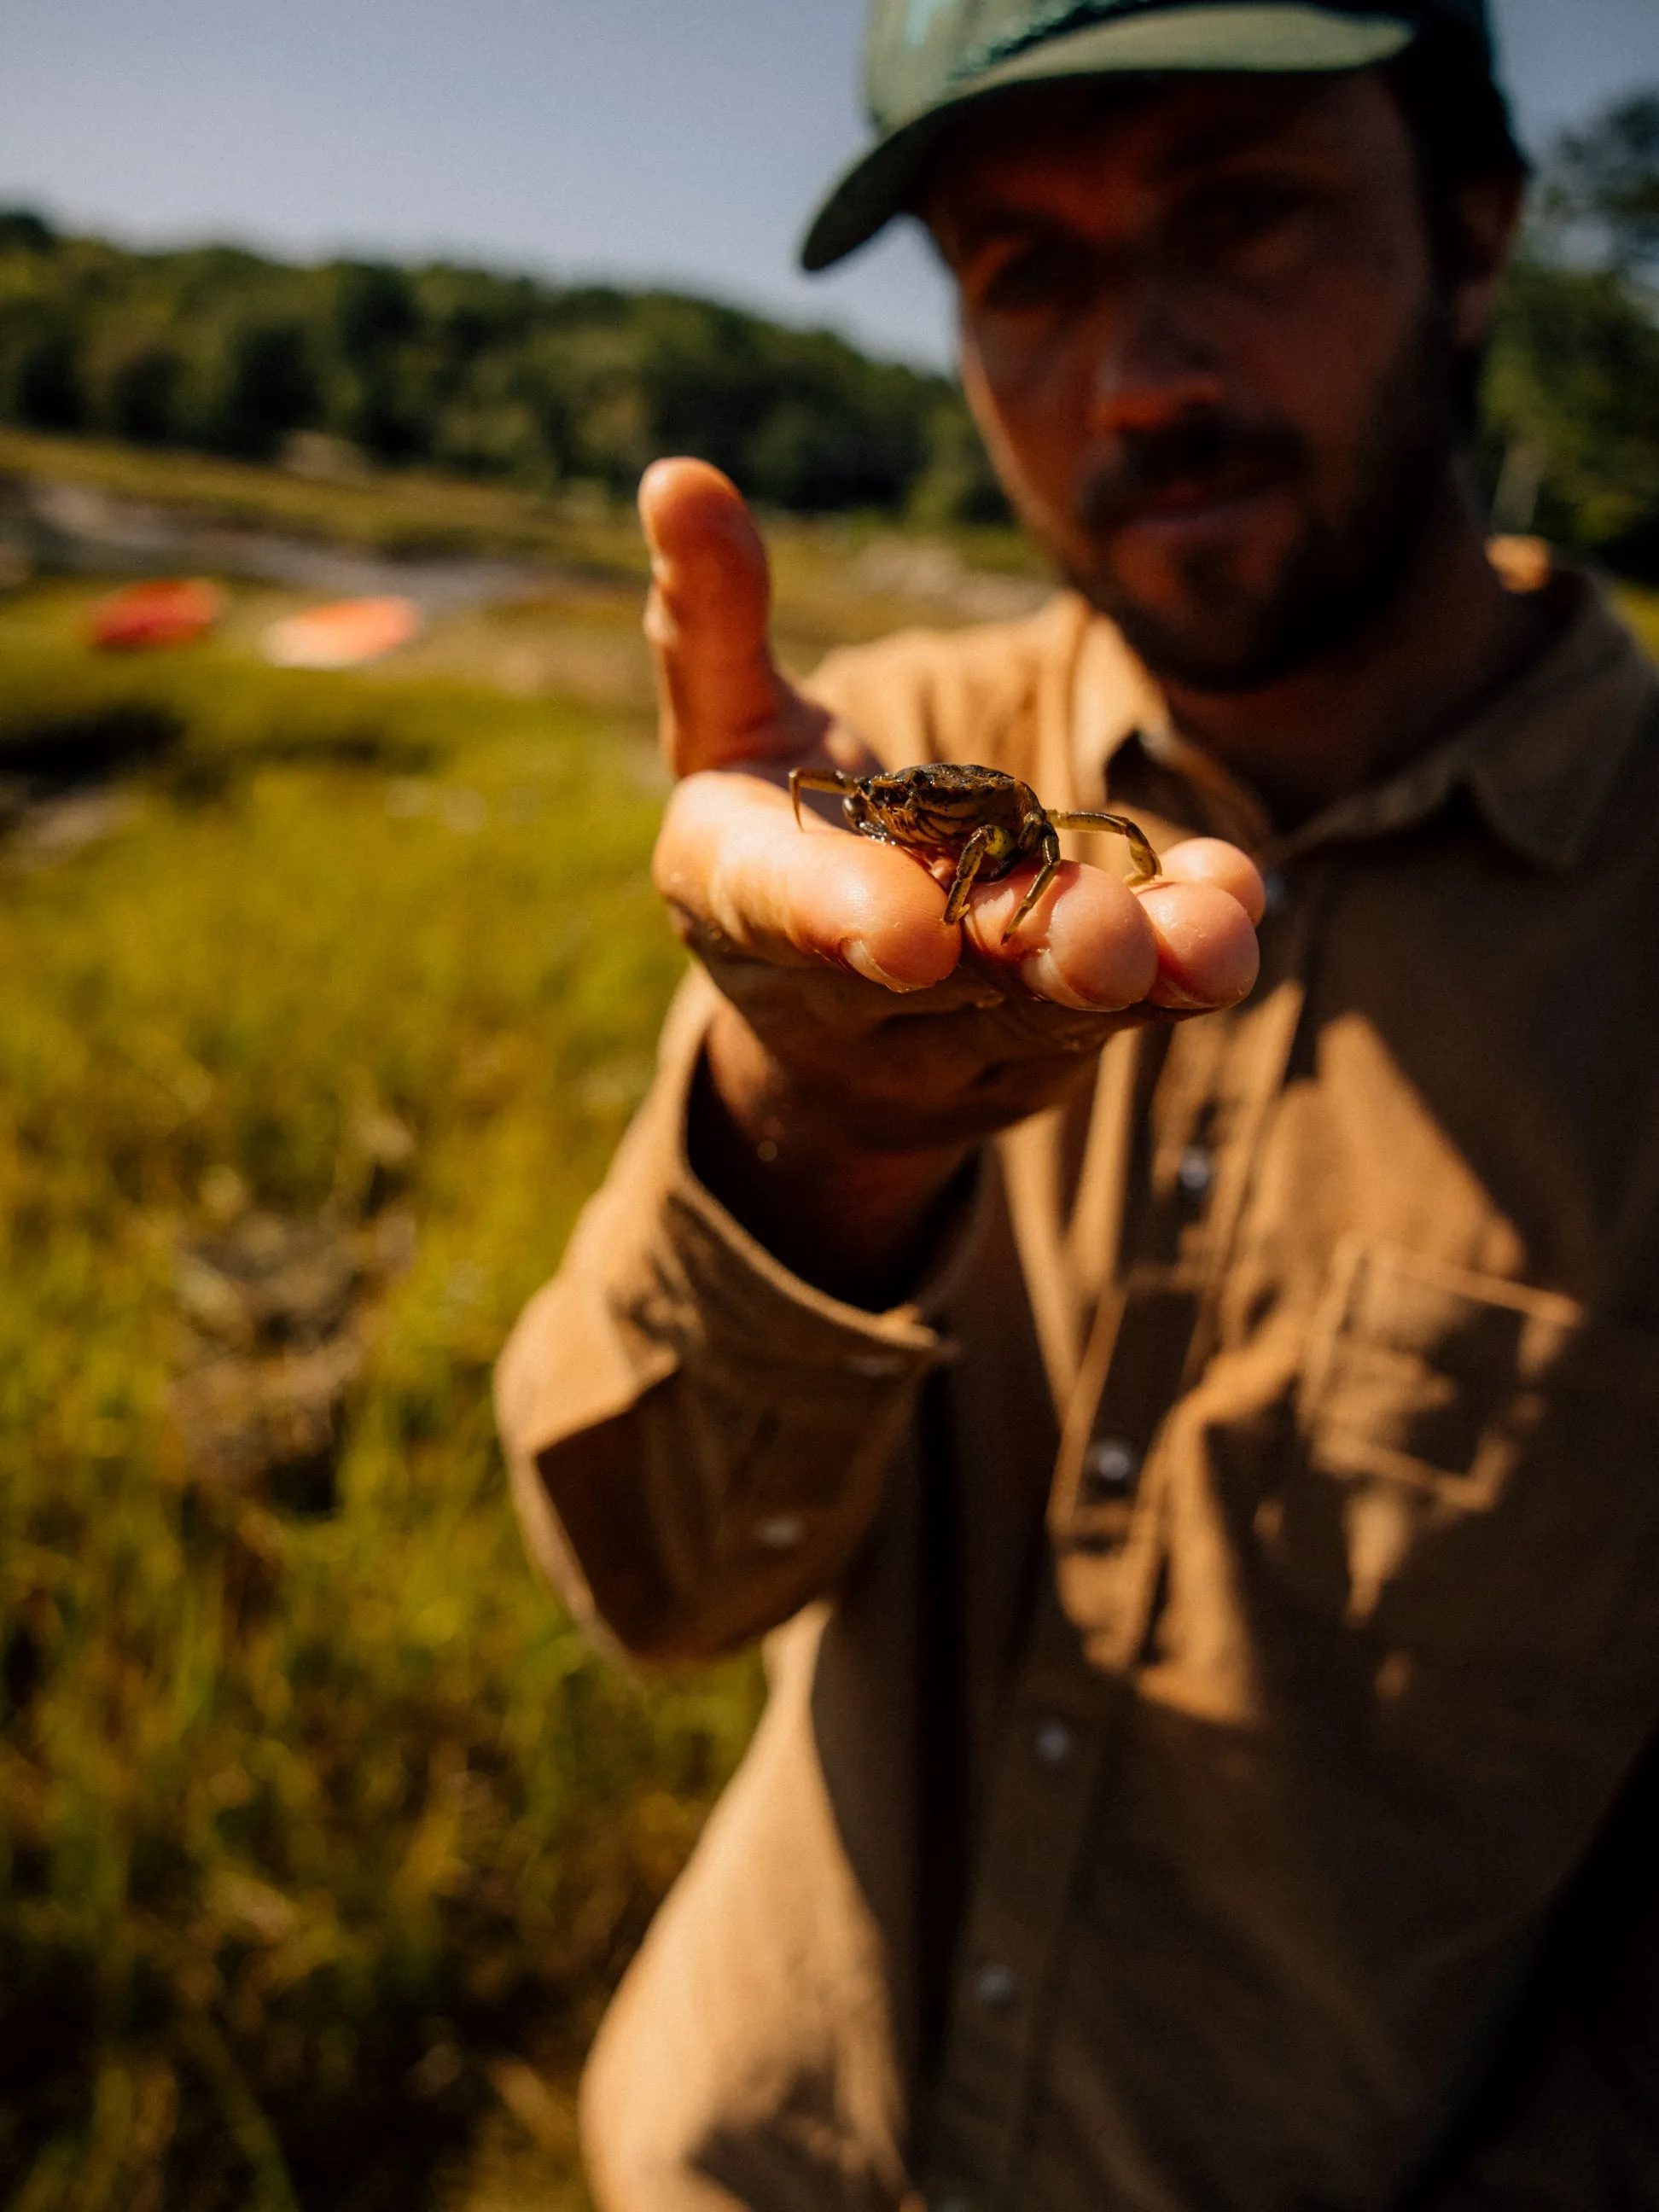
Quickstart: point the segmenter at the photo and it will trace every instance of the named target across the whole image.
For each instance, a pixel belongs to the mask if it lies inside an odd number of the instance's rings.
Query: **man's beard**
[[[1112,619],[1154,676],[1196,690],[1237,693],[1262,688],[1337,651],[1395,600],[1428,530],[1458,444],[1453,407],[1452,350],[1438,307],[1425,315],[1379,385],[1368,410],[1369,433],[1352,472],[1352,489],[1337,511],[1312,513],[1266,589],[1249,597],[1226,551],[1195,550],[1181,562],[1188,612],[1174,617],[1145,605],[1122,586],[1109,561],[1113,530],[1163,489],[1214,487],[1219,494],[1280,484],[1293,491],[1315,485],[1316,458],[1304,435],[1291,422],[1251,421],[1218,409],[1195,410],[1164,428],[1121,434],[1116,455],[1083,489],[1078,519],[1102,552],[1086,568],[1070,568],[1067,580]]]

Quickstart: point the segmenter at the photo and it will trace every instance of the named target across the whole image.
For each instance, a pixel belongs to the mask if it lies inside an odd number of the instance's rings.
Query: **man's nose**
[[[1220,404],[1226,384],[1210,344],[1156,271],[1147,271],[1117,291],[1097,316],[1090,398],[1091,428],[1103,435],[1153,428],[1193,410]]]

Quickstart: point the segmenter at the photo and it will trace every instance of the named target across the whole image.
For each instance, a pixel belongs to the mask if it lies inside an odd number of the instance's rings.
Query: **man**
[[[657,876],[700,969],[669,1024],[658,1088],[502,1364],[502,1424],[532,1546],[574,1603],[645,1661],[698,1658],[769,1631],[770,1701],[753,1748],[619,1995],[589,2069],[586,2144],[605,2212],[998,2207],[1069,2212],[1659,2203],[1659,1960],[1646,1751],[1659,1720],[1659,680],[1582,578],[1510,592],[1486,558],[1466,457],[1480,359],[1522,191],[1478,2],[879,0],[868,63],[879,139],[820,214],[806,257],[822,265],[905,210],[924,219],[960,288],[963,382],[1012,498],[1072,587],[1030,623],[837,654],[798,693],[767,657],[764,556],[732,488],[696,463],[663,464],[642,488],[667,746],[678,775]],[[1054,807],[1112,806],[1148,828],[1164,876],[1131,893],[1118,846],[1095,836],[1006,943],[1031,870],[976,888],[959,929],[911,855],[789,814],[788,769],[936,758],[1011,769]]]

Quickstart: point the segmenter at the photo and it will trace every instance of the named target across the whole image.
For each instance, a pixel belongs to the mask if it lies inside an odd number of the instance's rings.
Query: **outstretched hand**
[[[1033,879],[1036,864],[972,890],[959,925],[945,923],[945,887],[909,854],[811,817],[795,824],[785,788],[792,769],[834,768],[861,776],[878,764],[862,738],[795,690],[775,665],[768,641],[769,584],[764,550],[750,513],[728,480],[704,463],[675,459],[653,465],[640,490],[653,579],[646,625],[657,664],[665,753],[677,780],[656,852],[655,877],[684,938],[702,957],[729,1005],[711,1034],[697,1165],[779,1255],[833,1287],[852,1289],[898,1260],[969,1145],[1060,1097],[1111,1033],[1127,1024],[1234,1004],[1254,983],[1261,883],[1246,856],[1213,840],[1191,840],[1163,855],[1163,877],[1137,891],[1098,869],[1068,862],[1009,941],[1003,933]]]

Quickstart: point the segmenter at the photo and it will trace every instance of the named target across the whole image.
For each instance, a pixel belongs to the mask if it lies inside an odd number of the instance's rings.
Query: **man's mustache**
[[[1078,498],[1076,515],[1091,535],[1102,534],[1135,519],[1142,510],[1171,491],[1232,495],[1304,475],[1309,460],[1305,441],[1288,423],[1247,420],[1219,410],[1194,410],[1157,428],[1124,430],[1117,434],[1112,455],[1091,473]]]

